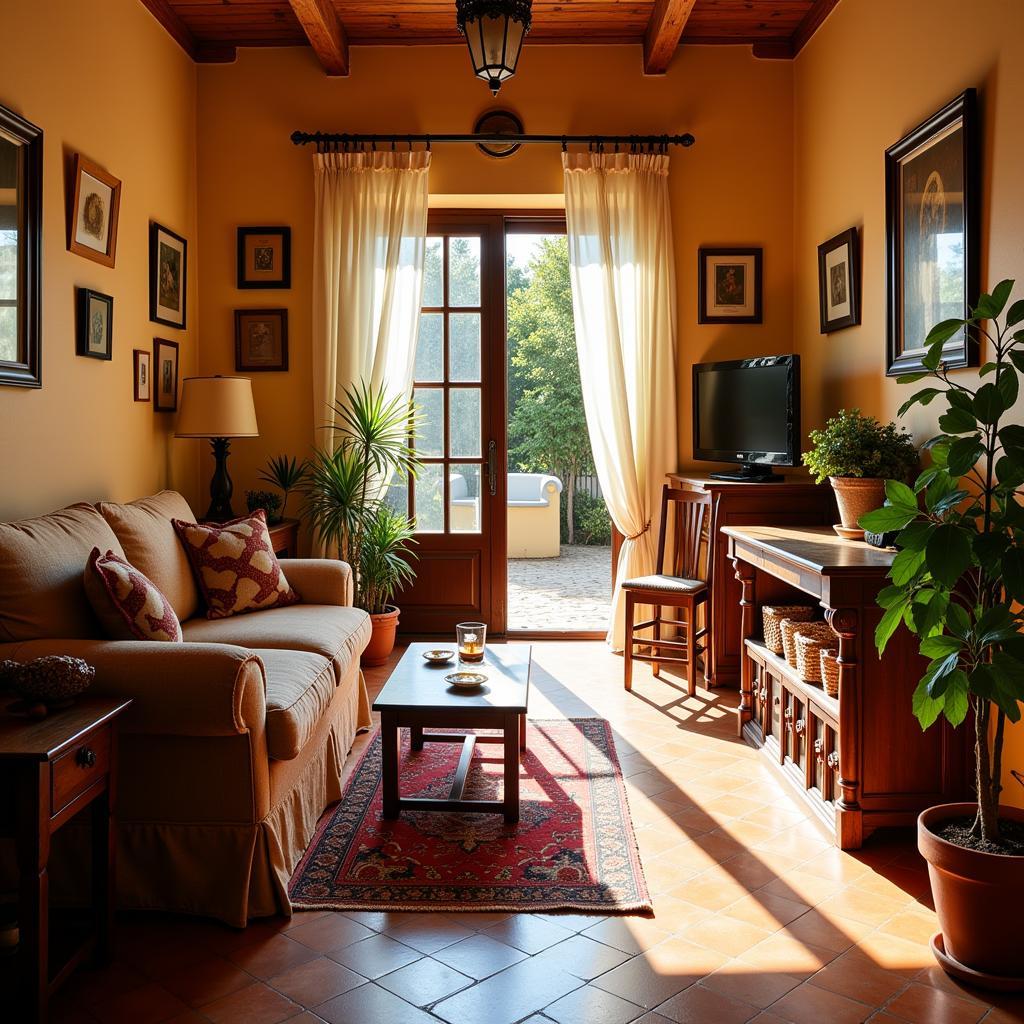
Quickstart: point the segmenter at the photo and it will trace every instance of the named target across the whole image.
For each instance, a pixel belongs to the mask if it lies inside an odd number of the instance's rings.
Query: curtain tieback
[[[651,526],[651,522],[649,519],[640,531],[632,535],[627,536],[626,540],[632,541],[637,539],[649,530]]]

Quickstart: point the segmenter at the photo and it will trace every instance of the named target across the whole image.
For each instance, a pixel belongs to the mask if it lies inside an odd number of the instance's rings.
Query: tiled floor
[[[877,836],[856,856],[841,853],[828,844],[750,750],[733,737],[732,692],[688,698],[668,682],[656,682],[642,666],[631,697],[621,689],[621,662],[597,643],[535,645],[534,717],[603,715],[614,725],[655,913],[654,919],[570,915],[311,913],[256,923],[241,932],[203,921],[125,915],[120,922],[116,964],[101,972],[80,972],[58,1002],[56,1022],[271,1024],[286,1020],[301,1024],[552,1024],[742,1024],[848,1024],[869,1020],[878,1024],[1004,1024],[1024,1020],[1024,997],[991,998],[955,985],[935,966],[926,943],[935,928],[925,872],[909,835]],[[372,689],[380,688],[387,668],[369,678]]]
[[[510,559],[508,565],[508,625],[512,630],[606,631],[610,612],[611,564],[611,547],[605,546],[561,545],[559,558],[541,559]]]

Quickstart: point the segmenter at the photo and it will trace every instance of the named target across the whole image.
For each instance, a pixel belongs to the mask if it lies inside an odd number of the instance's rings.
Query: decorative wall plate
[[[512,112],[502,109],[494,109],[486,112],[479,118],[474,126],[474,132],[478,134],[503,134],[514,135],[523,133],[523,125],[521,120]],[[494,143],[481,143],[477,146],[484,154],[497,158],[504,158],[512,155],[521,147],[521,143],[498,144]]]

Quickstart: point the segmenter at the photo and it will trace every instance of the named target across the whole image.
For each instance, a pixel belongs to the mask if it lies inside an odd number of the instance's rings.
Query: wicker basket
[[[762,610],[764,641],[767,648],[773,653],[779,655],[784,653],[783,639],[780,627],[782,620],[787,618],[794,621],[809,621],[813,618],[814,610],[812,606],[794,605],[764,605]]]
[[[788,664],[792,667],[796,668],[796,648],[795,639],[796,635],[809,627],[822,624],[818,622],[810,622],[806,620],[797,620],[786,618],[780,622],[780,629],[782,636],[783,655]]]
[[[838,656],[835,650],[823,648],[819,652],[819,663],[823,688],[830,697],[839,697],[839,669]]]
[[[795,634],[796,666],[800,678],[807,682],[818,683],[822,681],[820,658],[820,652],[824,649],[835,648],[836,636],[826,622],[808,624]]]

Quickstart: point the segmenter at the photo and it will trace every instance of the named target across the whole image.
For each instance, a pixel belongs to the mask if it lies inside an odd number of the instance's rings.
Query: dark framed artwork
[[[186,325],[187,277],[187,243],[186,239],[154,221],[150,226],[150,320],[176,328],[184,329]]]
[[[894,376],[922,369],[926,336],[933,326],[946,319],[965,319],[978,296],[979,242],[979,165],[975,90],[969,88],[886,151],[887,351],[886,375]],[[942,360],[947,368],[978,366],[980,353],[977,338],[962,330],[944,345]]]
[[[79,154],[74,154],[72,195],[69,205],[67,250],[109,267],[114,267],[122,181]]]
[[[235,311],[235,368],[237,372],[287,371],[288,367],[288,339],[287,335],[288,309],[275,309],[248,309]]]
[[[287,289],[291,287],[291,229],[287,227],[238,227],[237,232],[237,288],[242,289]]]
[[[820,317],[820,333],[824,334],[843,329],[860,323],[860,261],[858,231],[856,227],[844,231],[818,246],[819,309]]]
[[[178,402],[178,366],[179,348],[178,343],[164,339],[156,338],[154,344],[155,381],[153,387],[153,402],[155,411],[166,412],[173,412],[177,410]]]
[[[763,250],[759,247],[747,247],[715,248],[701,247],[698,252],[698,324],[762,324],[762,264]]]
[[[135,402],[150,402],[152,395],[152,369],[151,354],[148,350],[133,349],[133,396]]]
[[[76,355],[109,361],[112,357],[113,297],[88,288],[76,288]]]
[[[42,291],[41,280],[43,155],[43,131],[8,108],[0,106],[0,263],[6,271],[0,278],[0,384],[41,388],[41,325]]]

